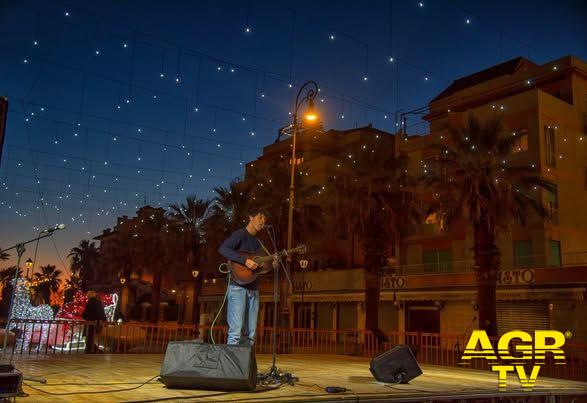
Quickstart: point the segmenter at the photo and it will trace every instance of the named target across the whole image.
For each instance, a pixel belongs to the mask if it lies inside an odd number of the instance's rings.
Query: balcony
[[[508,267],[505,265],[501,265],[500,270],[508,270],[516,268],[537,268],[587,266],[587,252],[572,252],[570,253],[563,253],[560,258],[550,255],[541,255],[519,256],[515,257],[513,267]],[[438,274],[462,272],[470,272],[474,271],[474,260],[461,260],[459,261],[451,261],[404,265],[393,266],[385,268],[385,274],[394,274],[400,276],[431,274]]]

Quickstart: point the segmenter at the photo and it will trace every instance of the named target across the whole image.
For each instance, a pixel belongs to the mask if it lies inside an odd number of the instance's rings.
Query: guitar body
[[[229,260],[228,264],[231,270],[232,280],[238,284],[245,285],[253,282],[261,274],[266,274],[272,270],[272,258],[267,260],[268,257],[262,249],[254,252],[239,251],[238,253],[245,259],[250,259],[254,261],[259,265],[256,269],[252,270],[244,265],[234,261]]]
[[[231,271],[232,280],[240,285],[245,285],[254,281],[259,275],[269,273],[273,268],[273,259],[279,259],[285,256],[290,256],[301,253],[302,254],[306,253],[306,246],[302,244],[294,248],[288,250],[284,250],[274,255],[268,255],[261,249],[254,252],[240,251],[236,252],[245,259],[250,259],[259,265],[254,271],[244,265],[234,261],[229,260],[228,264]]]

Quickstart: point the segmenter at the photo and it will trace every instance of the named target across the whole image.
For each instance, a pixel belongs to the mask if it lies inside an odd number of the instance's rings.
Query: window
[[[555,146],[555,131],[554,127],[549,126],[545,126],[544,129],[545,134],[545,138],[546,164],[551,167],[556,167]]]
[[[512,153],[519,153],[523,152],[528,151],[528,133],[527,129],[522,129],[520,130],[516,130],[513,134],[516,138],[512,146]]]
[[[558,186],[554,185],[553,191],[546,190],[546,202],[547,208],[551,216],[552,222],[557,225],[558,221],[558,210],[557,187]]]
[[[424,271],[433,273],[450,272],[452,271],[452,254],[450,249],[441,250],[423,251],[423,257]]]
[[[554,240],[550,240],[550,244],[549,263],[548,261],[549,266],[553,266],[560,267],[561,265],[561,248],[560,241]]]
[[[532,244],[531,240],[519,240],[514,242],[514,267],[529,267],[533,266],[533,251]]]
[[[444,219],[436,215],[436,213],[432,213],[425,217],[425,221],[422,232],[426,234],[435,233],[439,233],[445,231]]]

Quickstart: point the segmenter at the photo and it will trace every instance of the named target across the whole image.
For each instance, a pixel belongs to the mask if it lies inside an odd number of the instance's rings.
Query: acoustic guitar
[[[274,255],[267,255],[261,248],[260,250],[253,252],[242,251],[236,252],[245,259],[250,259],[257,263],[258,267],[254,269],[250,269],[244,265],[231,260],[227,261],[230,268],[233,281],[240,285],[245,285],[255,281],[259,275],[269,273],[272,269],[272,261],[276,258],[280,259],[281,257],[297,254],[306,254],[306,246],[303,244],[289,250],[284,250]]]

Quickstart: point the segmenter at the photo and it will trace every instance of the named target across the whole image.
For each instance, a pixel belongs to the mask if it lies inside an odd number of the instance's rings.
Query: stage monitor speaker
[[[8,101],[6,97],[0,96],[0,167],[1,165],[2,157],[2,153],[5,135],[5,130],[8,111]]]
[[[253,346],[211,344],[207,344],[196,341],[169,342],[160,373],[162,382],[169,388],[188,389],[247,391],[255,389],[257,376],[257,369]]]
[[[22,374],[16,369],[11,365],[0,364],[0,399],[4,400],[11,397],[15,397],[19,395],[22,389]]]
[[[370,370],[373,375],[378,381],[388,383],[407,383],[411,380],[422,374],[422,372],[412,352],[408,346],[400,345],[388,351],[387,351],[372,359],[370,366]]]

